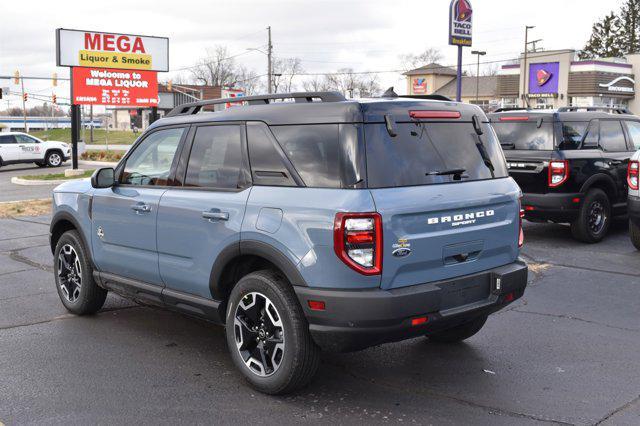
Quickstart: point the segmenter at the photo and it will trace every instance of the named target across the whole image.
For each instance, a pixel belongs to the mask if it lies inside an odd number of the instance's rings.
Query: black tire
[[[471,337],[479,332],[487,321],[487,316],[481,316],[471,321],[446,330],[427,335],[429,340],[440,343],[457,343]]]
[[[588,191],[582,202],[579,210],[578,217],[571,225],[571,231],[574,238],[585,243],[596,243],[601,241],[607,233],[611,222],[611,209],[610,202],[605,192],[600,189],[595,188]]]
[[[63,164],[64,160],[64,158],[62,152],[58,150],[52,150],[47,152],[45,158],[45,162],[46,166],[51,167],[59,167]]]
[[[640,227],[636,224],[631,221],[629,221],[629,232],[631,241],[634,246],[637,250],[640,250]]]
[[[226,317],[226,338],[233,362],[250,384],[259,391],[267,394],[278,395],[289,393],[304,387],[311,381],[318,369],[320,350],[311,337],[307,321],[291,286],[281,275],[269,270],[263,270],[246,275],[234,287],[229,298]],[[269,372],[263,362],[263,375],[248,366],[244,359],[253,359],[248,353],[251,348],[245,347],[244,339],[248,335],[252,336],[247,345],[260,345],[254,342],[253,336],[259,338],[258,332],[252,334],[241,331],[246,329],[236,322],[236,315],[242,317],[243,308],[238,306],[244,298],[243,306],[257,294],[265,296],[277,311],[282,327],[271,335],[273,339],[278,335],[284,337],[278,365]],[[269,363],[274,359],[274,352],[270,352]],[[247,323],[250,318],[243,316],[243,322]],[[238,332],[241,336],[237,342]],[[268,355],[267,348],[263,354]],[[242,356],[240,348],[244,348]],[[263,347],[267,347],[265,342]]]
[[[54,254],[54,273],[58,294],[62,303],[68,311],[77,315],[93,314],[101,309],[107,296],[107,291],[97,285],[93,278],[93,269],[87,252],[77,231],[71,230],[64,233],[57,242]],[[72,255],[63,256],[66,260],[67,264],[74,267],[65,266],[61,257],[61,251],[67,253],[71,249],[76,255],[80,270],[78,274]],[[81,277],[80,286],[76,293],[77,282],[72,279],[77,277]]]

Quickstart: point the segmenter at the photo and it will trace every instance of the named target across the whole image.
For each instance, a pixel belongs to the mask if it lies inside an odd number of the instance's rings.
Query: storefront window
[[[503,108],[514,108],[518,107],[518,99],[516,98],[502,98],[500,102],[500,107]]]

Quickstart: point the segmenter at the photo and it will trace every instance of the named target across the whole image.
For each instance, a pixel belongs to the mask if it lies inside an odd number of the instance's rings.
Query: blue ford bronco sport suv
[[[318,368],[320,350],[348,351],[418,336],[442,342],[458,342],[479,332],[489,315],[523,295],[527,280],[527,265],[518,258],[522,237],[518,186],[508,174],[500,144],[479,107],[441,100],[400,98],[396,95],[368,100],[347,100],[338,93],[322,92],[245,97],[241,106],[215,111],[220,105],[234,100],[210,100],[179,106],[144,132],[116,168],[99,168],[90,180],[65,183],[55,189],[50,238],[57,288],[61,301],[70,312],[81,315],[99,311],[109,290],[143,304],[160,306],[225,325],[231,358],[248,381],[261,392],[276,394],[287,393],[308,383]]]

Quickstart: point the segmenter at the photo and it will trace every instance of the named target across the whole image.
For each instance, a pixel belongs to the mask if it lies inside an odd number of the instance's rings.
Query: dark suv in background
[[[634,131],[640,120],[623,109],[569,107],[556,110],[533,110],[521,109],[499,110],[489,116],[505,154],[510,174],[520,186],[524,194],[523,203],[525,218],[532,221],[549,221],[561,223],[570,223],[573,236],[580,241],[592,243],[602,240],[607,233],[612,215],[626,214],[627,185],[626,176],[629,159],[635,150],[640,149],[640,134]]]

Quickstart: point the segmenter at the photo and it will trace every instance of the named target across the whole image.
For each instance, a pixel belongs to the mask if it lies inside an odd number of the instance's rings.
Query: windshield
[[[396,137],[390,137],[385,124],[365,124],[368,187],[372,188],[395,187],[470,181],[506,177],[507,173],[506,164],[494,132],[488,124],[482,124],[483,135],[477,136],[471,123],[438,123],[413,122],[409,123],[397,123]]]
[[[493,126],[503,149],[508,150],[554,150],[553,128],[552,124],[543,122],[539,128],[537,122],[498,122],[493,123]]]

